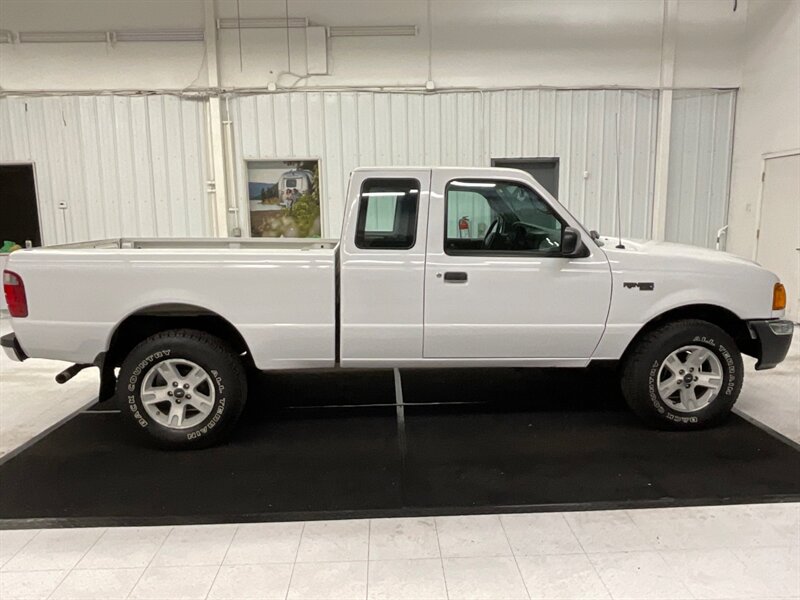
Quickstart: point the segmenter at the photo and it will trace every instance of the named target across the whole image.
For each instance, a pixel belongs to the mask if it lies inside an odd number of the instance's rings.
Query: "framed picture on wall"
[[[320,238],[321,234],[321,223],[319,173],[319,160],[285,159],[287,160],[259,160],[247,161],[247,188],[250,223],[250,233],[252,237]]]

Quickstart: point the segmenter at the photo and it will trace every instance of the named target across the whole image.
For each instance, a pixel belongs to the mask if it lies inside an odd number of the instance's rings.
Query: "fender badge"
[[[641,291],[654,291],[654,282],[624,282],[623,286],[630,289],[637,288]]]

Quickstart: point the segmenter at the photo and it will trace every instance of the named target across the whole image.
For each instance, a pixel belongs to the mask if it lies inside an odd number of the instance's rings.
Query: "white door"
[[[760,221],[758,234],[756,259],[761,265],[777,274],[785,286],[787,293],[787,317],[797,323],[800,318],[800,153],[767,159],[765,165]]]
[[[429,211],[424,314],[424,357],[433,359],[482,358],[511,359],[582,359],[590,357],[603,332],[610,302],[611,278],[608,262],[603,252],[594,248],[590,255],[582,258],[564,258],[559,251],[564,226],[575,224],[572,218],[555,210],[556,203],[545,191],[523,175],[493,179],[476,170],[474,176],[455,179],[459,173],[446,170],[433,170]]]

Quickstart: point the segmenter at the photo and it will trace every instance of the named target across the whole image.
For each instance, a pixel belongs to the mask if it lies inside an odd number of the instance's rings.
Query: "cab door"
[[[423,357],[437,359],[585,359],[591,356],[604,331],[611,296],[611,276],[607,256],[589,239],[584,239],[589,254],[581,258],[565,258],[560,251],[561,236],[565,226],[579,226],[572,217],[531,178],[513,170],[499,179],[496,171],[476,171],[464,178],[464,170],[433,170],[428,225],[428,246],[425,272],[424,335]]]
[[[430,170],[399,169],[371,170],[355,171],[351,179],[348,202],[349,210],[340,248],[340,361],[343,366],[370,366],[387,361],[394,365],[411,360],[419,360],[422,355],[423,333],[423,293]]]

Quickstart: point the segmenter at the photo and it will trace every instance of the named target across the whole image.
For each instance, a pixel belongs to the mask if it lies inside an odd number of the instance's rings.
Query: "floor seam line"
[[[136,588],[141,581],[144,575],[151,566],[155,558],[163,547],[167,540],[172,534],[176,527],[170,527],[169,529],[156,550],[153,555],[145,566],[140,575],[129,592],[126,596],[126,599],[130,598]]]
[[[298,541],[298,545],[295,554],[294,561],[292,562],[292,566],[289,580],[284,598],[284,600],[288,600],[296,565],[297,565],[299,553],[303,538],[306,525],[305,520],[302,525]]]
[[[516,554],[509,539],[503,522],[502,515],[498,515],[498,521],[499,521],[513,559],[524,588],[529,600],[533,597],[532,596],[519,566]]]

